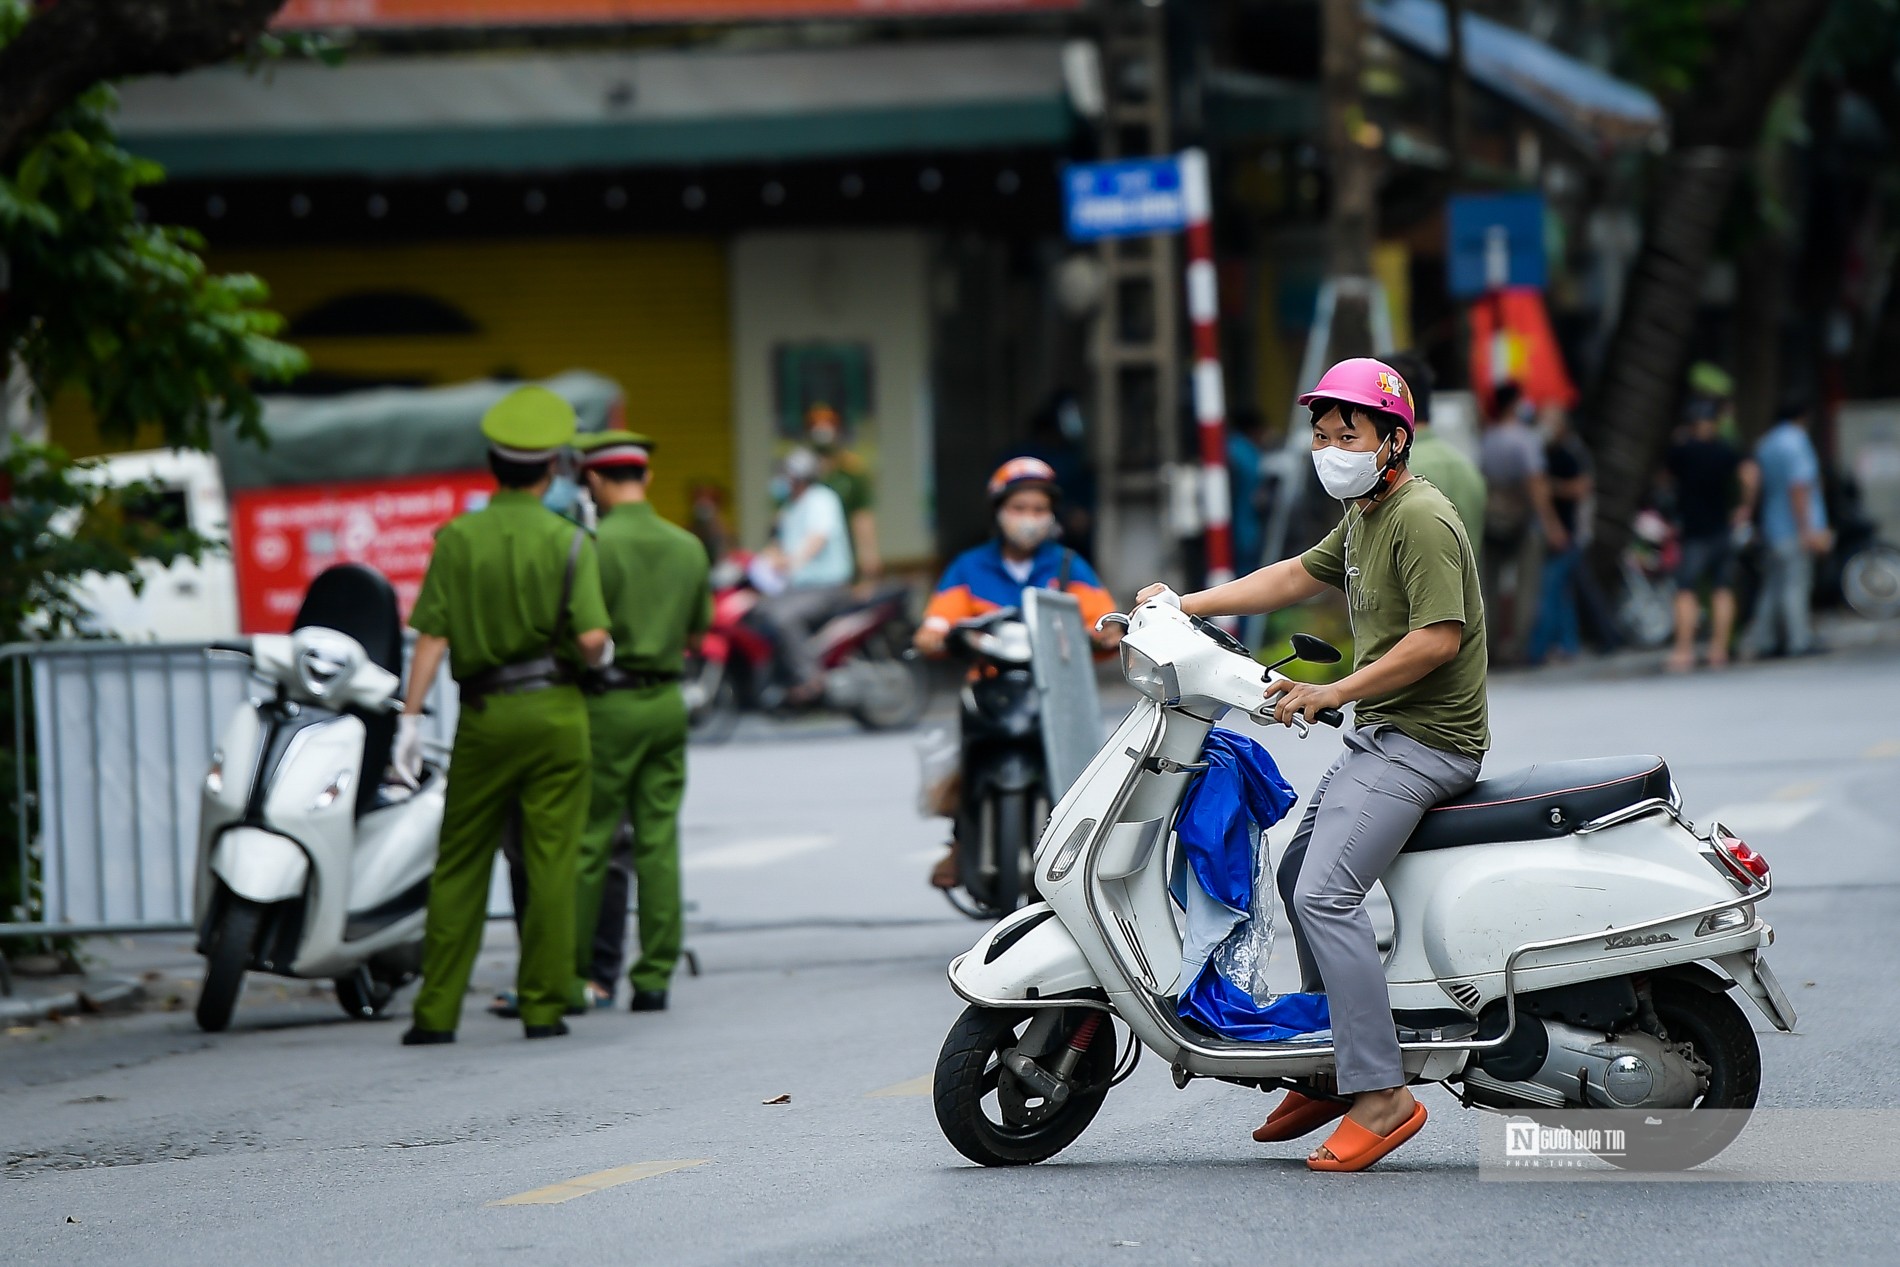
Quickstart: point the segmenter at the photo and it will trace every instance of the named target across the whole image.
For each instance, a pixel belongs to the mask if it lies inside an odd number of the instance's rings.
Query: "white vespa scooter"
[[[246,971],[257,970],[295,978],[332,979],[344,1012],[358,1019],[374,1018],[418,971],[426,903],[443,813],[445,780],[440,769],[427,766],[419,789],[386,788],[381,777],[390,759],[399,696],[402,641],[396,596],[381,575],[360,565],[339,565],[314,580],[290,635],[257,635],[246,642],[214,644],[214,649],[246,654],[273,695],[240,706],[225,731],[204,784],[194,914],[207,969],[195,1016],[206,1032],[227,1027]]]
[[[1771,890],[1768,863],[1716,823],[1699,832],[1681,816],[1679,795],[1661,758],[1641,755],[1534,766],[1491,779],[1432,810],[1384,878],[1397,925],[1386,972],[1407,1073],[1415,1083],[1453,1083],[1465,1104],[1527,1114],[1564,1109],[1627,1109],[1671,1135],[1629,1140],[1621,1165],[1641,1165],[1664,1149],[1675,1165],[1696,1164],[1728,1146],[1757,1098],[1761,1063],[1753,1027],[1730,993],[1739,987],[1776,1028],[1791,1032],[1797,1018],[1759,951],[1773,936],[1755,909]],[[1263,669],[1223,630],[1155,600],[1125,618],[1124,675],[1144,695],[1054,811],[1035,853],[1035,881],[1045,900],[1002,920],[949,966],[951,986],[969,1005],[946,1039],[933,1079],[936,1114],[947,1139],[967,1158],[989,1166],[1049,1159],[1077,1138],[1148,1047],[1171,1065],[1177,1087],[1199,1077],[1321,1096],[1334,1059],[1330,1040],[1240,1043],[1197,1028],[1176,1015],[1184,939],[1171,891],[1174,818],[1214,723],[1230,708],[1269,721]],[[1336,661],[1334,649],[1303,636],[1300,658]],[[1118,1067],[1113,1017],[1128,1026],[1133,1039]]]

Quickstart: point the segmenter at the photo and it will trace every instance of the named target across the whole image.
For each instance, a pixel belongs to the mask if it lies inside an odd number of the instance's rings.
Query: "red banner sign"
[[[241,490],[232,497],[232,547],[238,588],[240,625],[245,633],[287,632],[312,578],[335,563],[358,562],[377,569],[395,586],[405,620],[412,607],[431,556],[436,530],[455,515],[487,503],[495,482],[484,472],[362,482]]]
[[[819,18],[893,18],[1079,9],[1082,0],[288,0],[274,23],[278,28],[375,27],[455,27],[768,21]]]

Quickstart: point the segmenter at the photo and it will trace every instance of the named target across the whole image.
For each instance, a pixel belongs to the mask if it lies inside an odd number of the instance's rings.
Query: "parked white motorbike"
[[[430,764],[416,790],[383,786],[400,699],[401,634],[395,596],[382,576],[354,564],[331,569],[314,581],[293,633],[213,645],[215,649],[245,654],[272,694],[240,706],[227,726],[204,783],[194,911],[207,971],[195,1012],[201,1028],[216,1032],[228,1026],[246,972],[256,970],[296,978],[333,980],[342,1009],[353,1018],[374,1018],[419,970],[426,903],[443,813],[445,777]]]
[[[1432,810],[1384,878],[1397,925],[1386,972],[1407,1073],[1415,1083],[1451,1083],[1466,1105],[1530,1114],[1555,1109],[1637,1109],[1636,1122],[1672,1123],[1667,1155],[1684,1165],[1711,1158],[1735,1138],[1744,1113],[1658,1113],[1662,1110],[1749,1110],[1760,1085],[1760,1058],[1753,1027],[1731,994],[1739,988],[1778,1030],[1792,1031],[1796,1015],[1760,953],[1773,934],[1755,908],[1772,890],[1767,862],[1718,823],[1700,832],[1681,816],[1679,794],[1662,759],[1646,755],[1534,766],[1491,779]],[[1144,697],[1057,806],[1035,852],[1035,883],[1045,899],[999,922],[948,969],[952,987],[969,1005],[946,1038],[933,1079],[936,1114],[947,1139],[967,1158],[989,1166],[1041,1162],[1075,1141],[1147,1047],[1171,1065],[1177,1087],[1199,1078],[1320,1095],[1335,1058],[1330,1041],[1236,1042],[1199,1029],[1176,1015],[1184,939],[1169,884],[1177,864],[1171,826],[1212,727],[1231,708],[1270,720],[1262,689],[1274,677],[1219,628],[1152,600],[1124,618],[1123,672]],[[1621,1164],[1643,1165],[1665,1141],[1631,1138]],[[1337,660],[1332,647],[1301,638],[1302,659]],[[1133,1036],[1120,1061],[1113,1017]]]

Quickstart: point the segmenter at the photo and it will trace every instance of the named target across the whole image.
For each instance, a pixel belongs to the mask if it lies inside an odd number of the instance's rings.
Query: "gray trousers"
[[[1296,937],[1304,990],[1326,992],[1334,1037],[1338,1092],[1347,1094],[1402,1086],[1405,1079],[1379,948],[1362,900],[1396,857],[1424,815],[1433,805],[1467,790],[1475,783],[1481,763],[1469,757],[1424,746],[1386,724],[1346,732],[1344,752],[1320,781],[1277,873],[1277,886]]]
[[[1798,539],[1790,542],[1768,544],[1764,554],[1765,570],[1752,618],[1743,639],[1743,646],[1755,655],[1766,655],[1780,649],[1793,656],[1808,653],[1813,644],[1810,622],[1810,606],[1813,581],[1814,558]]]
[[[850,599],[850,586],[817,586],[805,588],[791,588],[764,600],[753,609],[753,618],[771,631],[784,667],[794,686],[816,682],[822,671],[814,649],[808,640],[818,627]]]

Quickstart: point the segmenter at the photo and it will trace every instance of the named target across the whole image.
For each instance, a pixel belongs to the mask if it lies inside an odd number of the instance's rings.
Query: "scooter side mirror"
[[[1332,664],[1341,660],[1342,654],[1338,649],[1321,639],[1305,633],[1293,633],[1290,638],[1291,646],[1298,659],[1307,662],[1319,664]]]

